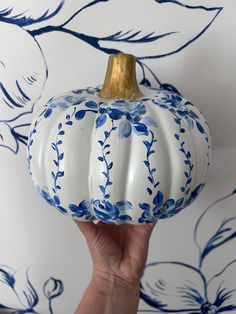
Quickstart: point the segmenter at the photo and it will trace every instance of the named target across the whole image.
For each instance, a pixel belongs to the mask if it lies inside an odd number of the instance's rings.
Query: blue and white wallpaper
[[[22,1],[2,0],[0,6],[0,153],[1,166],[0,187],[0,313],[73,313],[91,276],[91,263],[84,239],[73,222],[47,206],[34,191],[27,169],[26,150],[30,123],[35,112],[45,104],[49,98],[68,90],[97,86],[103,82],[108,55],[120,52],[132,53],[137,56],[137,73],[140,84],[168,89],[186,97],[203,111],[209,123],[213,139],[213,157],[206,188],[198,200],[176,217],[158,223],[152,236],[148,260],[140,285],[140,313],[182,313],[201,314],[236,313],[236,217],[235,198],[236,180],[235,159],[236,155],[235,136],[236,129],[235,125],[236,41],[235,0],[69,0]]]

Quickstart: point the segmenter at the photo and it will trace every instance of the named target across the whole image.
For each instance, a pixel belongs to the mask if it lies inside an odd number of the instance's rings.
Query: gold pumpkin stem
[[[108,62],[106,74],[103,86],[101,90],[98,94],[99,97],[106,99],[121,99],[134,100],[139,98],[143,96],[140,90],[137,82],[135,64],[136,66],[136,58],[130,54],[121,53],[119,54],[110,56]]]

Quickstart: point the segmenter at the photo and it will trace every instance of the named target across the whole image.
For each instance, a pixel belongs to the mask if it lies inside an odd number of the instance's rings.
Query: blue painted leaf
[[[146,166],[149,167],[150,166],[150,162],[146,160],[143,161]]]
[[[59,205],[60,204],[60,200],[58,196],[56,195],[54,195],[53,199],[56,205]]]
[[[108,131],[104,131],[105,138],[108,138],[110,134],[109,133]]]
[[[150,176],[148,176],[148,180],[153,184],[154,181],[152,177]]]
[[[234,192],[233,192],[226,195],[224,195],[211,204],[203,213],[198,220],[195,227],[194,234],[194,239],[196,244],[199,248],[201,252],[199,262],[200,266],[207,262],[206,257],[212,252],[214,256],[208,256],[209,259],[214,258],[218,258],[217,255],[218,253],[221,263],[213,263],[211,267],[215,274],[220,271],[219,267],[232,259],[234,250],[220,250],[219,247],[226,245],[231,241],[235,241],[236,237],[236,218],[235,205],[236,197]],[[200,187],[196,193],[197,195],[201,189]],[[208,270],[212,275],[211,269]]]
[[[86,111],[87,110],[80,110],[75,113],[75,117],[78,121],[79,120],[83,119],[84,115],[85,117]]]
[[[191,156],[191,154],[189,150],[187,153],[187,158],[190,158]]]
[[[106,120],[107,120],[107,116],[106,113],[102,113],[104,114],[99,115],[96,120],[96,128],[100,127],[105,124]]]
[[[104,158],[103,160],[103,157],[98,157],[97,159],[102,162],[103,162]]]
[[[106,177],[108,177],[108,173],[103,171],[102,174]]]
[[[62,124],[60,122],[58,125],[58,126],[59,131],[62,127]]]
[[[110,194],[107,194],[104,196],[106,200],[107,199],[110,197]]]
[[[151,117],[145,116],[142,121],[145,125],[157,127],[158,126],[156,121]]]
[[[120,201],[115,204],[119,209],[120,211],[123,210],[128,210],[132,209],[132,204],[128,201]]]
[[[73,122],[72,121],[68,121],[64,124],[69,125],[71,125],[69,126],[73,125]]]
[[[63,177],[64,175],[64,171],[60,171],[57,173],[57,177]]]
[[[124,120],[120,122],[119,127],[119,137],[124,138],[126,138],[130,136],[132,129],[130,122],[128,120]]]
[[[62,144],[62,141],[60,140],[55,144],[60,145]]]
[[[144,141],[143,142],[147,148],[148,150],[150,148],[151,144],[147,141],[146,140]]]
[[[178,95],[182,95],[181,94],[176,87],[168,83],[164,83],[160,85],[160,89],[162,89],[177,93]]]
[[[128,215],[120,215],[118,218],[122,221],[132,221],[132,218]]]
[[[57,208],[61,213],[66,214],[67,212],[67,211],[64,207],[60,206],[57,206]]]
[[[0,5],[0,21],[15,24],[22,27],[49,20],[58,14],[62,8],[64,4],[65,0],[56,0],[50,3],[45,2],[40,0],[37,4],[37,10],[35,7],[35,3],[28,1],[24,2],[20,2],[16,0],[8,0],[7,4],[3,1]]]
[[[110,147],[110,144],[106,144],[104,147],[105,150],[107,148]]]
[[[54,180],[55,176],[55,173],[53,172],[51,172],[52,177]]]
[[[189,173],[188,172],[184,172],[185,176],[188,177],[189,177]]]
[[[4,22],[4,19],[10,16],[13,18],[14,14],[10,14],[16,5],[17,9],[23,14],[22,19],[24,15],[21,8],[25,6],[21,1],[21,5],[18,1],[9,0],[11,1],[0,1],[0,20],[1,26],[0,39],[3,44],[4,41],[4,48],[1,49],[0,60],[1,68],[0,91],[0,102],[3,109],[1,115],[1,121],[7,120],[12,121],[22,117],[22,113],[26,114],[31,114],[34,105],[40,97],[44,88],[47,77],[47,67],[45,59],[37,42],[30,33],[20,27],[18,27],[12,23]],[[11,146],[14,139],[13,133],[10,138],[6,139],[9,143],[5,143],[5,138],[3,147],[10,149],[14,153],[18,153]],[[52,108],[46,106],[41,113],[47,119],[52,113]],[[10,54],[9,51],[12,51],[12,47],[14,47],[14,54]],[[20,20],[19,15],[17,20]],[[17,53],[17,58],[15,57]]]
[[[124,114],[121,110],[115,109],[111,109],[109,113],[110,118],[114,120],[119,120]]]
[[[55,160],[53,160],[55,165],[58,166],[58,162]]]
[[[151,84],[149,80],[145,78],[144,77],[142,81],[140,81],[140,84],[148,87],[151,87]]]
[[[183,197],[181,198],[175,202],[177,203],[175,204],[177,208],[183,205],[184,199]]]
[[[196,120],[196,125],[199,131],[203,134],[205,133],[204,129],[201,124],[197,121]]]
[[[138,123],[134,125],[133,126],[134,132],[138,135],[148,135],[148,130],[146,125],[142,123]]]
[[[152,150],[150,151],[149,151],[148,155],[150,155],[156,152],[154,151],[156,150]]]
[[[104,143],[104,142],[100,140],[98,142],[102,147]]]
[[[141,209],[146,211],[147,209],[147,211],[150,210],[150,205],[146,203],[139,203],[139,206]]]
[[[59,160],[62,160],[64,157],[64,153],[61,153],[59,156]]]
[[[101,185],[99,185],[99,187],[103,194],[104,192],[105,194],[105,187]]]
[[[134,11],[132,6],[126,8],[126,16],[122,19],[124,7],[120,5],[120,1],[112,1],[112,5],[107,5],[107,1],[101,2],[99,6],[99,13],[94,21],[97,10],[95,5],[88,10],[83,10],[73,22],[71,26],[73,31],[81,30],[79,33],[88,34],[87,25],[95,25],[89,33],[95,43],[109,54],[123,51],[127,51],[139,58],[159,58],[179,52],[191,44],[203,34],[211,25],[222,8],[211,6],[211,7],[184,5],[179,1],[162,1],[158,0],[145,2],[145,11],[142,5],[136,6]],[[104,17],[109,15],[111,10],[117,13],[112,16],[112,22],[109,28],[103,28]],[[148,22],[145,31],[141,31],[140,19],[141,15]],[[90,36],[86,42],[91,41]],[[176,16],[172,20],[170,16]],[[198,22],[192,24],[193,20]],[[132,20],[127,17],[132,16]],[[142,49],[139,48],[142,44]]]
[[[150,196],[151,194],[152,196],[152,190],[149,188],[147,188],[147,190]]]
[[[47,118],[52,114],[52,110],[53,109],[49,108],[45,111],[44,116],[46,118]]]
[[[111,162],[108,167],[109,171],[113,166],[113,162]]]
[[[89,108],[97,108],[98,106],[96,102],[92,101],[87,101],[86,103],[85,101],[85,106]]]
[[[160,191],[159,190],[153,200],[153,204],[157,206],[159,206],[163,203],[164,197],[162,192]]]

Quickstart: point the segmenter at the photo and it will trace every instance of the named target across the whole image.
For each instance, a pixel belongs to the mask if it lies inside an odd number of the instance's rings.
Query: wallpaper
[[[151,239],[149,256],[140,285],[140,300],[139,313],[175,313],[208,314],[236,312],[236,255],[235,251],[236,223],[235,198],[236,193],[235,146],[235,121],[236,43],[235,0],[93,0],[61,0],[31,1],[1,0],[0,7],[0,155],[1,162],[0,197],[0,313],[73,313],[91,276],[91,262],[85,241],[74,223],[43,202],[32,186],[27,167],[26,149],[32,117],[51,97],[70,90],[81,88],[92,89],[103,82],[108,55],[122,52],[133,53],[137,58],[136,66],[139,84],[167,89],[185,97],[198,106],[208,120],[213,139],[213,152],[207,183],[200,197],[190,206],[175,217],[158,222]]]

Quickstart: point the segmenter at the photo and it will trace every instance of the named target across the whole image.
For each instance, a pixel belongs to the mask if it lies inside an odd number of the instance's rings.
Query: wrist
[[[139,291],[140,281],[141,280],[135,279],[137,280],[132,280],[128,278],[123,277],[116,273],[97,270],[94,270],[93,273],[92,278],[92,282],[93,282],[102,290],[107,290],[111,293],[111,289],[117,289],[130,290],[135,291],[133,290]]]
[[[123,313],[136,314],[138,309],[140,289],[140,281],[131,281],[116,274],[102,271],[102,272],[96,270],[93,273],[92,279],[90,284],[96,292],[101,297],[99,298],[104,300],[106,304],[106,310],[102,313],[109,313],[118,314]]]

